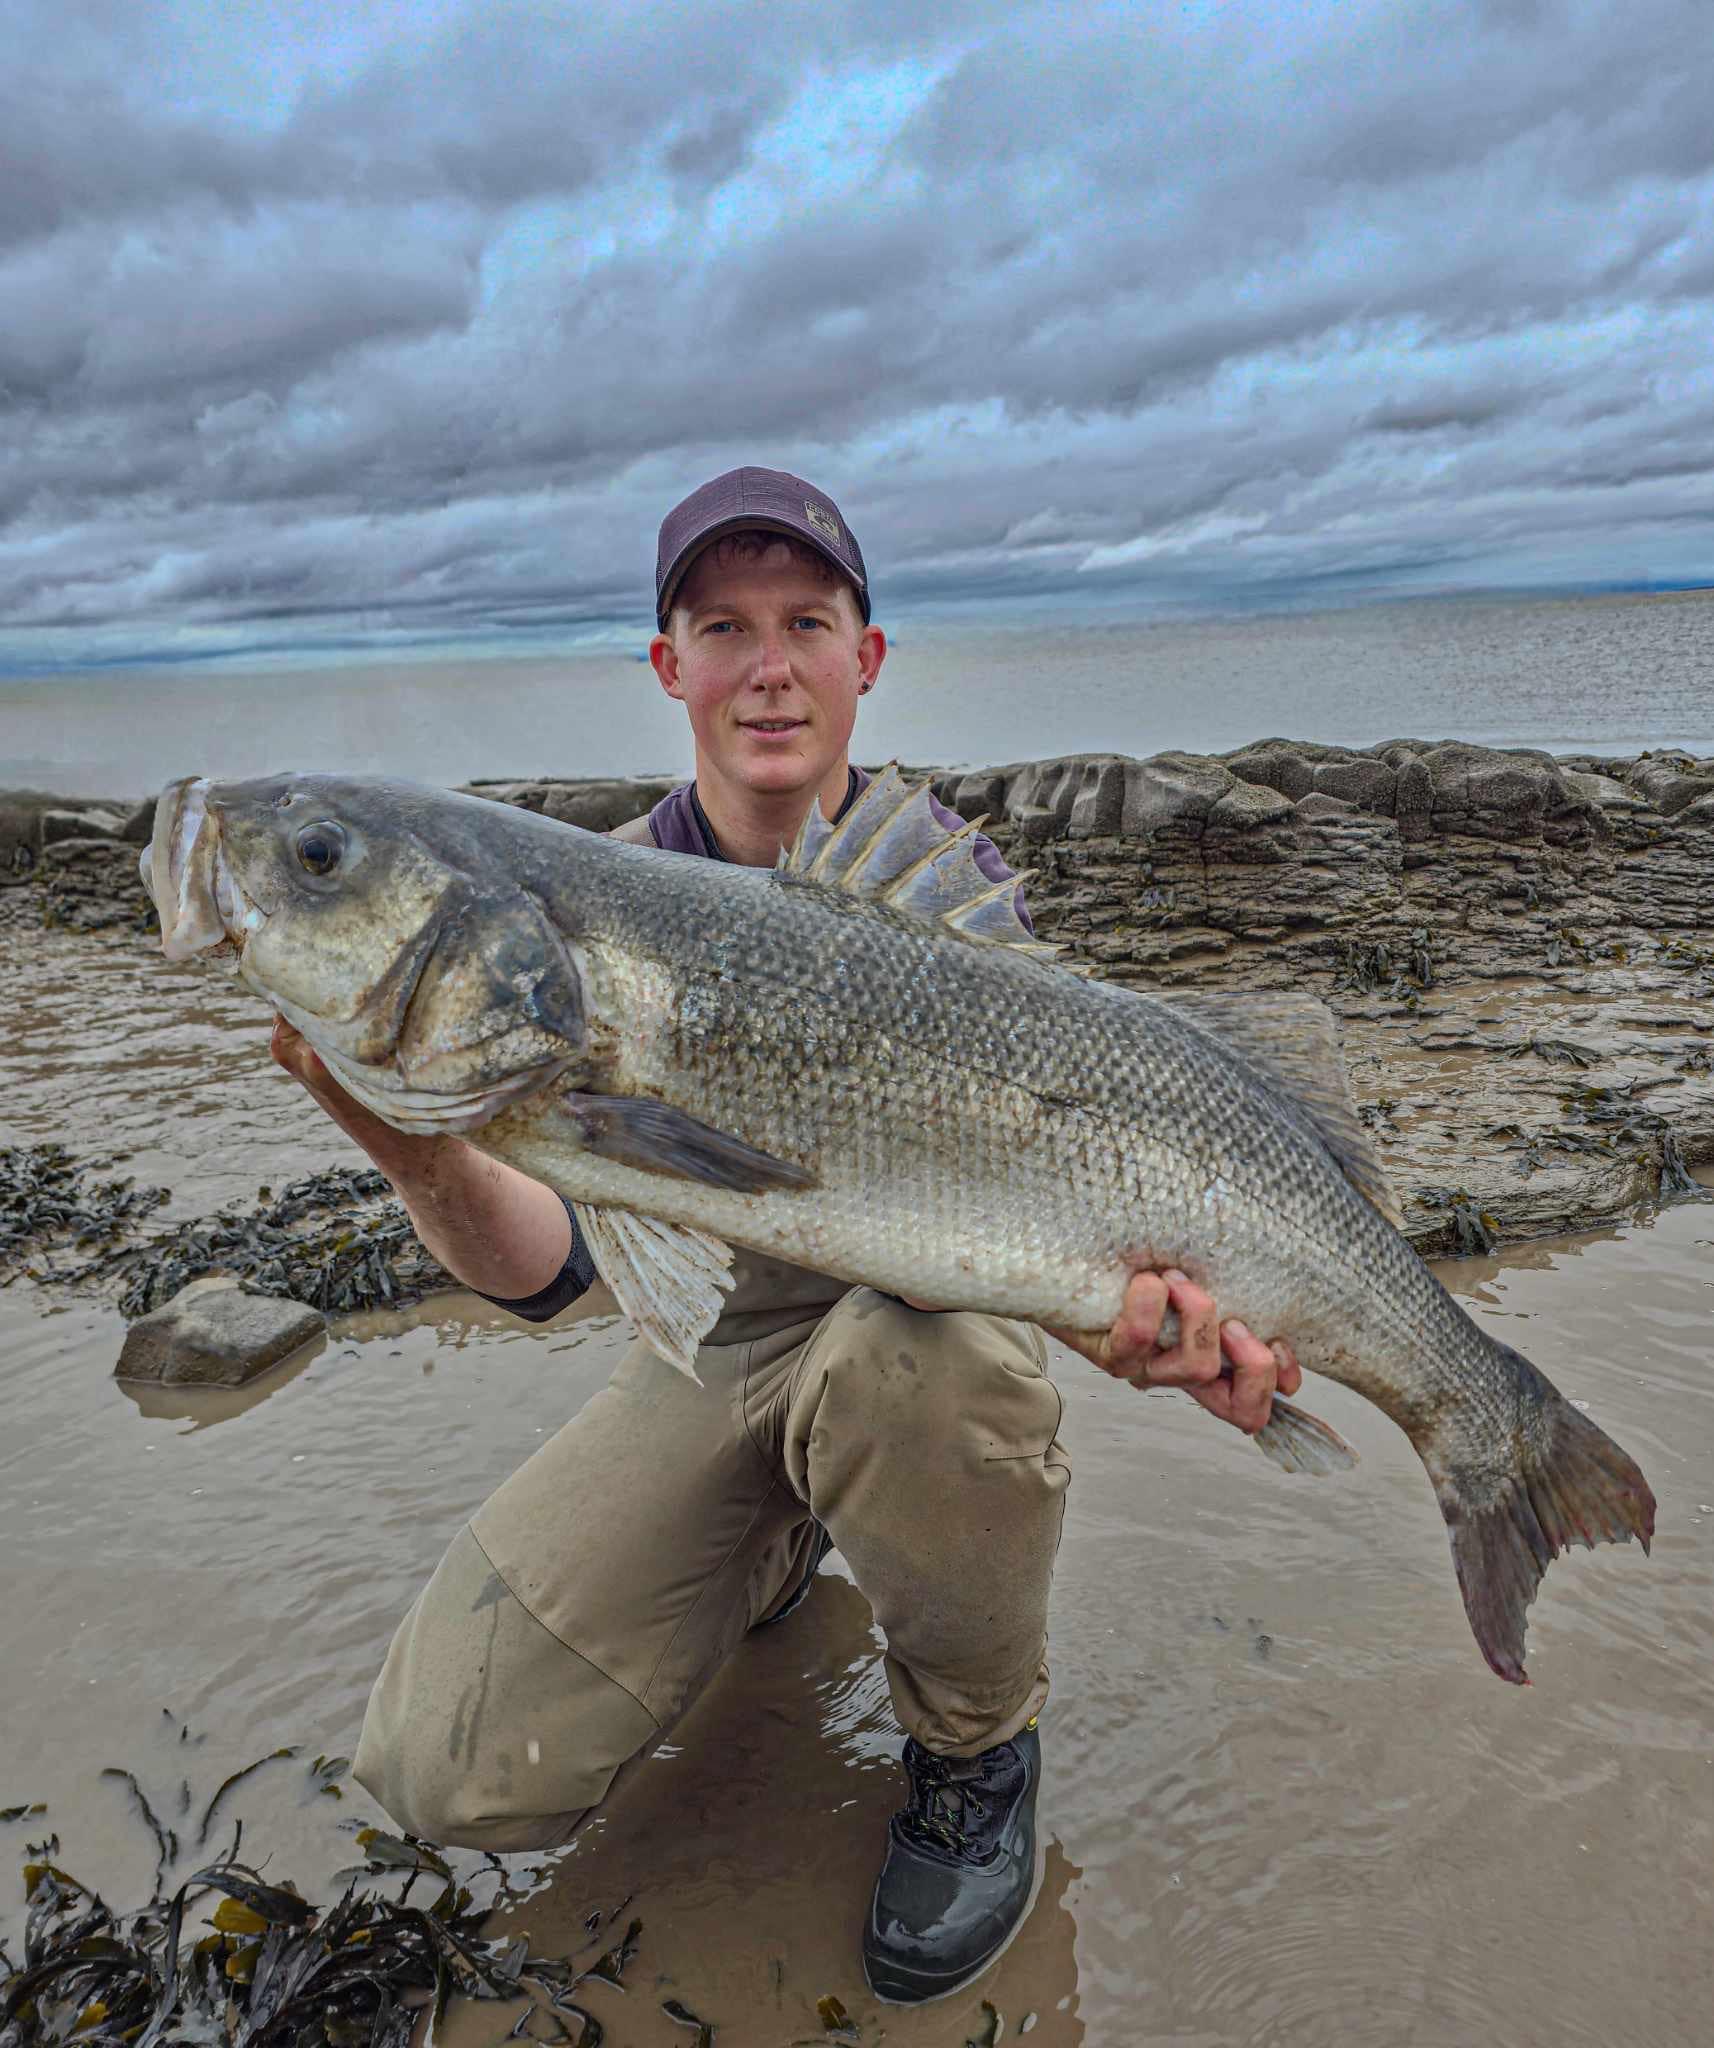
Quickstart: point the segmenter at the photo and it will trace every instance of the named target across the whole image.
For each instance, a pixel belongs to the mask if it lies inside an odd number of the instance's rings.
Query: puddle
[[[542,1944],[569,1944],[586,1911],[634,1895],[645,1934],[624,1995],[593,1990],[613,2048],[688,2040],[658,2006],[677,1996],[736,2045],[815,2038],[817,1997],[838,1995],[872,2041],[956,2045],[979,2034],[983,1995],[1035,2044],[1228,2043],[1701,2042],[1714,1998],[1707,1873],[1714,1867],[1714,1206],[1687,1204],[1632,1225],[1439,1269],[1475,1312],[1530,1355],[1641,1461],[1661,1501],[1657,1551],[1578,1552],[1552,1569],[1532,1617],[1530,1691],[1494,1681],[1470,1641],[1433,1498],[1404,1439],[1353,1395],[1318,1381],[1309,1404],[1357,1444],[1363,1465],[1342,1480],[1291,1480],[1175,1395],[1137,1396],[1062,1358],[1074,1481],[1056,1583],[1042,1819],[1050,1850],[1042,1898],[1017,1944],[974,1993],[922,2012],[877,2009],[856,1960],[861,1916],[901,1782],[877,1636],[837,1558],[794,1618],[746,1644],[653,1765],[547,1870],[547,1887],[515,1916]],[[0,1613],[0,1805],[45,1799],[47,1816],[0,1830],[0,1858],[51,1826],[66,1864],[124,1902],[146,1889],[154,1848],[103,1765],[131,1768],[187,1835],[222,1777],[282,1743],[304,1747],[231,1795],[210,1844],[239,1812],[275,1875],[318,1887],[351,1856],[339,1823],[374,1811],[315,1791],[304,1764],[319,1751],[348,1754],[390,1632],[464,1516],[607,1377],[625,1331],[600,1314],[546,1334],[512,1330],[468,1295],[337,1328],[321,1353],[243,1395],[139,1397],[109,1377],[123,1330],[116,1313],[16,1286],[0,1292]],[[92,969],[86,940],[25,997],[0,1061],[8,1137],[118,1146],[188,1214],[347,1155],[268,1063],[260,1012],[237,992],[210,994],[192,1021],[148,995],[123,947]],[[471,2011],[447,2028],[453,2048],[497,2039],[494,2013]],[[0,1930],[16,1932],[16,1893],[0,1882]]]

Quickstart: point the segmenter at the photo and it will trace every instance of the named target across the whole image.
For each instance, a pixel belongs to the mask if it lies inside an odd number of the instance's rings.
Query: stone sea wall
[[[1028,893],[1040,929],[1102,975],[1142,989],[1307,989],[1339,1013],[1353,1090],[1402,1199],[1412,1241],[1430,1253],[1602,1223],[1692,1186],[1687,1169],[1714,1161],[1714,759],[1571,757],[1406,739],[1362,751],[1268,739],[1228,755],[1082,756],[931,775],[942,801],[986,826],[1015,865],[1033,870]],[[0,923],[147,929],[150,915],[135,875],[151,807],[0,793],[0,886]],[[472,785],[478,793],[601,831],[647,809],[669,781],[541,779]]]

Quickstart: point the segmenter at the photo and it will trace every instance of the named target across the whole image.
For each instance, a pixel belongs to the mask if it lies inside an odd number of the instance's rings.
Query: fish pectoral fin
[[[1403,1211],[1352,1099],[1333,1015],[1319,999],[1297,995],[1170,993],[1153,995],[1239,1055],[1307,1115],[1330,1154],[1351,1183],[1394,1228],[1403,1228]]]
[[[807,1189],[818,1184],[815,1175],[779,1159],[668,1104],[644,1098],[567,1093],[554,1106],[575,1123],[584,1150],[614,1163],[741,1193]]]
[[[1358,1453],[1331,1427],[1279,1395],[1273,1397],[1269,1421],[1253,1439],[1258,1449],[1285,1472],[1321,1475],[1352,1468],[1358,1463]]]
[[[576,1223],[598,1271],[637,1330],[662,1358],[700,1384],[695,1364],[698,1347],[719,1317],[723,1296],[733,1285],[731,1248],[721,1240],[699,1230],[625,1212],[573,1204]]]

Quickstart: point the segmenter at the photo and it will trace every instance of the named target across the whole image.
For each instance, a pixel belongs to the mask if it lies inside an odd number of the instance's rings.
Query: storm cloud
[[[654,528],[665,506],[718,468],[754,459],[811,473],[837,495],[870,555],[882,618],[956,605],[1226,609],[1431,589],[1714,581],[1714,47],[1705,0],[1410,0],[1125,7],[635,5],[603,13],[489,4],[80,6],[25,4],[0,83],[0,655],[10,669],[251,648],[553,640],[646,624]]]

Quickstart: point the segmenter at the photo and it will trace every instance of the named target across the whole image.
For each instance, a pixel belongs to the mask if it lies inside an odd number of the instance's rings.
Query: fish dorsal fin
[[[617,1210],[573,1204],[578,1228],[600,1275],[638,1331],[662,1358],[700,1384],[696,1368],[696,1351],[720,1315],[724,1295],[733,1285],[731,1248],[721,1240],[699,1230]]]
[[[1061,949],[1035,938],[1017,914],[1016,897],[1028,874],[997,883],[976,864],[975,843],[982,817],[950,830],[933,811],[929,782],[908,785],[892,763],[868,784],[837,824],[829,824],[817,803],[812,806],[791,849],[776,865],[786,875],[882,903],[905,914],[984,942],[1000,944],[1041,957],[1053,957]]]
[[[1316,998],[1285,994],[1189,994],[1156,992],[1158,999],[1236,1052],[1305,1112],[1332,1156],[1355,1188],[1395,1227],[1402,1227],[1402,1210],[1352,1100],[1332,1012]]]

